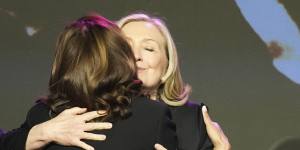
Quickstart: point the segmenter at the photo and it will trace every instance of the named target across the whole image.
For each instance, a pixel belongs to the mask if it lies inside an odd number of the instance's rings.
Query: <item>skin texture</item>
[[[83,149],[88,150],[94,150],[94,148],[79,140],[84,139],[97,140],[102,141],[106,139],[106,135],[88,133],[84,131],[100,130],[112,128],[112,124],[107,122],[99,123],[85,123],[88,121],[101,116],[101,112],[94,111],[86,113],[86,108],[81,108],[75,107],[73,108],[64,110],[64,111],[54,118],[46,122],[37,125],[32,128],[29,133],[26,143],[26,150],[35,150],[40,149],[44,146],[51,142],[55,142],[62,145],[69,146],[77,146]]]
[[[157,96],[155,94],[157,89],[160,84],[160,81],[166,70],[168,61],[167,59],[165,47],[166,43],[164,37],[156,27],[152,24],[147,22],[140,21],[138,22],[131,22],[125,25],[122,29],[123,32],[127,38],[129,43],[131,45],[137,61],[138,73],[138,78],[143,82],[143,86],[148,90],[145,92],[151,92],[147,94],[149,94],[153,96]]]

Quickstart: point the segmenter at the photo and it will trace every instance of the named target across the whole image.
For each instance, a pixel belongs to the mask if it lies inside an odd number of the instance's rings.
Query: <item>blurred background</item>
[[[231,0],[124,0],[53,0],[49,1],[33,0],[20,1],[14,0],[0,0],[0,98],[0,128],[10,130],[17,127],[24,121],[27,112],[39,96],[47,95],[47,85],[50,72],[56,38],[65,24],[90,12],[96,12],[112,20],[117,20],[124,16],[134,12],[144,12],[161,17],[167,24],[175,40],[179,53],[181,69],[185,81],[193,87],[191,99],[196,102],[203,102],[208,105],[211,115],[215,121],[219,122],[230,140],[234,150],[265,150],[284,138],[300,136],[300,85],[287,77],[276,69],[273,64],[274,55],[249,24],[242,14],[235,1]],[[300,27],[300,1],[294,0],[281,0],[280,3],[284,5],[290,16],[298,27]]]

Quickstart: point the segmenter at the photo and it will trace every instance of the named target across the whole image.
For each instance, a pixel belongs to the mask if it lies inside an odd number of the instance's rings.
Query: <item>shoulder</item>
[[[208,145],[210,144],[209,139],[207,135],[206,127],[204,122],[202,113],[201,108],[205,105],[201,102],[197,102],[199,103],[188,101],[185,105],[179,106],[169,106],[171,110],[173,118],[174,123],[175,122],[176,126],[176,130],[179,141],[179,145],[180,149],[201,149],[206,146],[205,142],[208,141]]]
[[[29,126],[33,126],[40,123],[44,122],[50,119],[49,113],[50,111],[50,107],[46,104],[43,102],[39,100],[37,101],[36,101],[35,105],[32,107],[31,108],[28,112],[26,117],[26,121]]]
[[[181,106],[169,106],[170,110],[171,108],[172,114],[178,114],[195,115],[199,115],[199,111],[201,111],[202,106],[206,105],[205,104],[201,102],[186,101],[188,102]]]
[[[187,101],[187,103],[185,103],[182,107],[186,109],[197,109],[202,108],[203,105],[204,107],[204,103],[200,101],[200,102],[191,101]]]
[[[0,150],[5,149],[9,150],[14,149],[24,149],[27,137],[29,132],[32,127],[40,122],[44,122],[45,118],[47,117],[46,113],[48,109],[47,110],[47,105],[42,103],[39,101],[28,111],[27,116],[25,122],[18,128],[8,132],[0,137]]]
[[[30,130],[26,124],[22,124],[20,128],[14,129],[11,131],[6,132],[5,134],[4,130],[1,136],[0,134],[0,149],[3,150],[11,150],[20,149],[24,149],[26,141],[26,138]]]
[[[185,128],[189,126],[190,127],[194,126],[194,129],[198,129],[204,127],[204,122],[203,117],[202,110],[201,110],[205,103],[199,102],[198,103],[189,101],[187,103],[181,106],[169,106],[171,111],[171,114],[175,123],[178,128]]]
[[[174,121],[178,127],[178,128],[188,126],[192,126],[192,125],[196,128],[194,129],[201,127],[199,126],[203,126],[204,122],[202,113],[201,108],[205,105],[201,102],[197,102],[199,103],[188,101],[187,103],[181,106],[169,106],[170,110],[171,110],[171,114]]]
[[[132,104],[132,110],[134,117],[143,120],[147,120],[143,123],[147,122],[150,126],[151,123],[160,124],[166,121],[168,122],[169,121],[173,118],[170,110],[166,104],[158,101],[151,100],[146,97],[139,97],[135,99],[135,100]],[[168,126],[175,126],[175,123],[174,125],[172,121]]]
[[[140,96],[135,98],[134,99],[133,104],[138,105],[142,105],[147,104],[148,107],[158,107],[163,108],[167,106],[167,105],[158,101],[154,100],[152,100],[144,96]]]
[[[146,122],[150,120],[155,120],[154,125],[152,129],[154,129],[152,134],[155,135],[155,142],[153,143],[159,143],[163,145],[166,149],[171,150],[175,150],[177,147],[178,143],[176,131],[176,126],[172,119],[172,116],[170,110],[166,104],[159,101],[157,101],[151,100],[145,97],[141,97],[136,100],[136,106],[139,105],[143,110],[141,111],[146,111],[142,113],[143,117],[143,118],[147,118]],[[149,122],[148,125],[150,124]]]
[[[160,114],[168,112],[169,110],[168,106],[164,103],[162,103],[158,101],[151,100],[146,97],[138,97],[136,98],[135,98],[133,103],[132,105],[134,110],[145,111],[146,111],[147,114],[151,113],[151,117],[152,116],[156,114]]]

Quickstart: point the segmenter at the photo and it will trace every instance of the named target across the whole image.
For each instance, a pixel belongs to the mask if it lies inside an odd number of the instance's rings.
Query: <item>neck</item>
[[[149,98],[152,100],[158,100],[158,96],[157,92],[154,93],[149,95],[151,96]]]
[[[157,90],[145,90],[142,92],[146,95],[148,95],[151,100],[158,100],[159,96]]]

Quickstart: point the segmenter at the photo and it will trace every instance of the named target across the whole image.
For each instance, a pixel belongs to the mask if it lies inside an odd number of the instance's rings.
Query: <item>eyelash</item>
[[[152,52],[155,50],[151,48],[143,48],[146,50]]]

